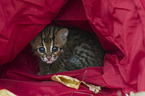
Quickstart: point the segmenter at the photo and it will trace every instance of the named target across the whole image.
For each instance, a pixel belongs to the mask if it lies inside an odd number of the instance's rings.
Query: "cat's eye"
[[[53,46],[52,48],[52,52],[57,52],[58,51],[58,47],[57,46]]]
[[[45,53],[45,48],[43,47],[41,47],[38,49],[40,53]]]

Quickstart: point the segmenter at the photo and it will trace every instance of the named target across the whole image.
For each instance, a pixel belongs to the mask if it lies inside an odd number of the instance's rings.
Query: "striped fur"
[[[42,62],[40,62],[40,71],[39,75],[43,75],[48,74],[59,72],[68,71],[80,69],[88,67],[97,66],[103,66],[103,61],[105,52],[103,50],[99,41],[95,35],[90,34],[90,33],[80,29],[74,28],[67,28],[55,26],[46,26],[46,28],[35,37],[31,43],[32,46],[35,51],[35,52],[42,60]],[[39,48],[43,46],[46,51],[43,54],[39,52]],[[58,51],[56,52],[52,52],[52,48],[55,47],[53,46],[58,47]],[[54,60],[47,60],[46,61],[47,57],[50,57]],[[43,59],[44,57],[45,59],[45,60]]]

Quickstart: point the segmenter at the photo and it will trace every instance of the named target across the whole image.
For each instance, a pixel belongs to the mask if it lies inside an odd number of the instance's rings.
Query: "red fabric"
[[[117,89],[124,93],[128,93],[131,91],[141,91],[145,90],[144,82],[145,80],[145,45],[144,41],[145,23],[145,0],[80,0],[39,0],[1,0],[0,3],[1,6],[0,11],[0,62],[0,86],[9,90],[19,95],[24,96],[42,96],[46,95],[53,96],[69,96],[67,95],[76,96],[86,96],[90,95],[97,96],[116,96]],[[27,44],[48,24],[53,20],[55,23],[67,26],[75,26],[86,30],[93,31],[97,34],[103,47],[107,52],[104,59],[104,67],[93,67],[74,71],[59,73],[57,74],[62,74],[72,76],[81,80],[85,74],[85,80],[86,82],[98,85],[103,86],[101,94],[95,94],[89,91],[85,86],[81,85],[79,90],[68,88],[56,82],[49,81],[52,75],[40,76],[35,75],[38,71],[38,60],[32,54],[31,48]],[[86,74],[83,73],[87,70]]]

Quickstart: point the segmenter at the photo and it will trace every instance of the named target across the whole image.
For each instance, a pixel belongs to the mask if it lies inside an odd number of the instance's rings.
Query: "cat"
[[[39,65],[40,71],[38,74],[39,75],[44,75],[49,74],[66,71],[76,70],[88,67],[97,66],[103,66],[103,63],[105,52],[102,47],[98,39],[95,35],[81,29],[75,28],[68,28],[52,25],[47,25],[31,42],[32,48],[37,56],[40,57],[41,60]]]

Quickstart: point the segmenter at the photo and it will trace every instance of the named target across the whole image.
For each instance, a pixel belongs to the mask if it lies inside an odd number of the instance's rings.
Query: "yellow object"
[[[71,76],[61,75],[55,75],[50,78],[53,80],[59,82],[63,84],[68,87],[74,88],[75,89],[79,89],[80,84],[82,83],[89,88],[89,90],[95,93],[100,93],[101,89],[101,88],[102,87],[98,86],[84,82],[85,81],[81,81],[75,78],[69,77]]]
[[[59,75],[55,75],[50,78],[53,80],[59,82],[67,86],[68,87],[75,88],[73,89],[78,89],[80,85],[81,82],[77,79],[75,78],[69,77],[71,76]]]
[[[18,96],[14,94],[6,89],[1,89],[0,92],[0,96]]]
[[[145,96],[145,91],[141,92],[139,92],[133,93],[135,92],[130,92],[130,96]]]

